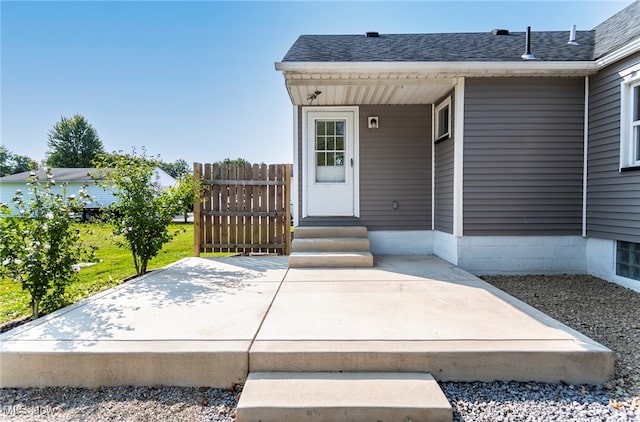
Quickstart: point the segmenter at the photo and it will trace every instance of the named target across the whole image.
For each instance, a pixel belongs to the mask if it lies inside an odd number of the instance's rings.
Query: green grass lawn
[[[68,286],[67,292],[73,302],[119,284],[125,279],[135,274],[135,270],[132,257],[129,250],[115,246],[112,239],[110,225],[97,224],[79,224],[82,232],[83,241],[98,248],[95,255],[96,265],[83,266],[79,274],[79,280]],[[29,294],[22,290],[20,284],[10,279],[0,279],[0,324],[16,319],[30,316]],[[174,224],[170,226],[170,231],[179,231],[178,235],[169,243],[165,245],[159,254],[149,262],[149,270],[162,267],[185,257],[193,256],[193,226],[189,224]],[[201,256],[223,256],[229,254],[201,254]]]

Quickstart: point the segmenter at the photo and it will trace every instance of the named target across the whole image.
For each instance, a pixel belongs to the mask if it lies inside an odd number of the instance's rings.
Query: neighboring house
[[[530,55],[526,55],[527,33],[495,30],[484,33],[323,35],[301,35],[275,69],[282,71],[294,109],[296,225],[367,225],[372,253],[434,254],[475,274],[590,273],[640,290],[640,2],[636,2],[589,31],[530,32]]]
[[[82,187],[86,185],[86,191],[92,196],[93,201],[85,207],[85,213],[92,212],[109,205],[116,201],[113,191],[98,186],[95,181],[104,179],[104,170],[93,168],[51,168],[56,191],[61,192],[65,184],[67,194],[77,194]],[[0,203],[7,203],[13,208],[12,199],[18,189],[22,191],[27,199],[29,190],[26,184],[31,172],[23,172],[12,175],[0,177]],[[156,171],[155,179],[163,189],[175,185],[176,181],[174,178],[158,167]],[[46,173],[44,168],[38,169],[38,178],[42,183],[46,182]]]

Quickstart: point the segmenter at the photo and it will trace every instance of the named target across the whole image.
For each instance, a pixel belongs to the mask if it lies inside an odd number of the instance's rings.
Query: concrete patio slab
[[[0,386],[71,385],[91,386],[132,384],[137,385],[158,384],[227,386],[245,381],[248,368],[248,350],[286,271],[286,261],[269,259],[210,260],[190,258],[126,283],[4,334],[0,338]]]
[[[166,384],[223,387],[244,382],[249,372],[331,371],[368,372],[429,372],[440,380],[526,380],[601,383],[613,375],[613,360],[611,351],[467,273],[435,257],[417,257],[376,257],[375,268],[347,269],[287,269],[287,257],[188,258],[0,335],[0,387],[59,385],[81,386]]]
[[[496,380],[510,380],[585,383],[600,383],[610,379],[613,369],[613,359],[609,350],[477,278],[435,257],[398,257],[377,257],[376,268],[370,269],[290,270],[251,349],[251,371],[272,372],[288,370],[327,371],[412,371],[429,372],[441,380],[491,381]]]
[[[468,340],[573,340],[572,336],[558,327],[549,326],[527,315],[481,288],[458,284],[424,279],[421,283],[396,281],[390,282],[289,282],[285,280],[256,340],[384,340],[389,341]]]

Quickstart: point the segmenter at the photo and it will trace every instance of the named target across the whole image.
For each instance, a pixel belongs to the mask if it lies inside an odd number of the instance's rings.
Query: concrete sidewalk
[[[376,267],[360,269],[288,269],[286,257],[188,258],[0,335],[0,387],[59,385],[79,386],[160,384],[227,387],[235,383],[244,383],[249,372],[300,371],[308,372],[367,371],[431,372],[439,380],[490,381],[494,379],[581,383],[602,383],[613,375],[613,359],[611,351],[454,266],[432,256],[376,256]]]

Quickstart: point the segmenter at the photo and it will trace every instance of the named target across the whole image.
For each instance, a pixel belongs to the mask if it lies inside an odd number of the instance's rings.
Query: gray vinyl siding
[[[453,234],[453,189],[454,167],[454,139],[449,139],[445,141],[435,145],[435,193],[435,230]]]
[[[584,82],[583,78],[496,78],[492,79],[467,79],[465,96],[464,169],[463,203],[464,235],[580,235],[582,222],[582,193]]]
[[[640,242],[640,172],[619,173],[620,157],[620,123],[621,79],[618,72],[633,65],[640,63],[640,53],[616,63],[590,78],[589,117],[588,182],[587,207],[587,236],[593,237],[634,242]]]
[[[380,106],[361,106],[359,111],[360,159],[360,222],[371,230],[431,230],[431,105]],[[380,124],[379,129],[367,129],[367,116],[378,116]],[[398,209],[392,209],[392,203],[395,199],[399,205]]]
[[[435,187],[434,197],[435,201],[434,214],[434,228],[439,231],[451,234],[453,234],[453,202],[454,174],[454,139],[455,135],[454,130],[456,117],[453,112],[455,108],[455,98],[452,91],[451,96],[450,116],[451,120],[451,138],[443,141],[435,145]]]

